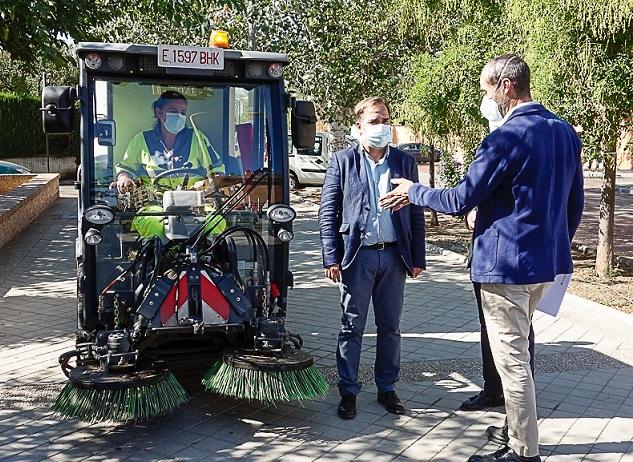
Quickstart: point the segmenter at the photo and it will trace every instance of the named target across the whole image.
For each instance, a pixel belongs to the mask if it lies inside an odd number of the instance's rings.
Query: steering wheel
[[[155,185],[159,181],[174,175],[181,175],[185,176],[196,175],[206,177],[206,173],[203,168],[179,167],[181,168],[177,168],[164,171],[152,178],[152,184]]]

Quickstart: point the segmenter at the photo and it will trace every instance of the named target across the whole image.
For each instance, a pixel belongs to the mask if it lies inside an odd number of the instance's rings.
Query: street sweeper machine
[[[282,54],[231,50],[222,34],[210,47],[81,43],[77,50],[80,80],[78,87],[50,86],[44,88],[42,100],[43,126],[49,135],[75,131],[76,113],[80,114],[81,162],[78,174],[77,301],[76,346],[58,359],[68,382],[53,406],[60,415],[90,421],[123,421],[147,419],[162,415],[188,400],[177,371],[200,372],[198,379],[206,390],[221,395],[265,401],[308,399],[327,392],[327,384],[302,348],[302,339],[286,325],[287,292],[294,282],[288,264],[294,211],[289,205],[288,135],[287,122],[290,111],[292,142],[297,148],[312,148],[315,136],[315,110],[311,102],[297,100],[284,91],[283,70],[288,58]]]

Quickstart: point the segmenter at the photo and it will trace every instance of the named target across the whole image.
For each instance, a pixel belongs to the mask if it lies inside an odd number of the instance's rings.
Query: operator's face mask
[[[379,149],[387,146],[390,141],[391,143],[391,126],[386,124],[368,124],[364,126],[360,139],[361,143],[370,147]]]
[[[186,116],[179,113],[167,112],[165,115],[165,120],[162,122],[166,130],[173,134],[177,134],[184,129],[186,120]]]

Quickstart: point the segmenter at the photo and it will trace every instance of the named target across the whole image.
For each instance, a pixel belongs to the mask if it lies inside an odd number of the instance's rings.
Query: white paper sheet
[[[537,309],[538,310],[552,316],[557,316],[561,307],[562,301],[571,279],[572,274],[558,274],[552,284],[544,293],[540,301],[538,302]]]

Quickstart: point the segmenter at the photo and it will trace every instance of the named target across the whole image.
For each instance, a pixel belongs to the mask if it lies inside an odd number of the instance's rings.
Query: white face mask
[[[174,113],[168,112],[166,114],[166,118],[164,122],[165,129],[169,131],[170,133],[175,134],[179,133],[183,128],[184,130],[186,120],[186,116],[178,113]]]
[[[502,119],[494,122],[490,121],[489,122],[489,131],[492,132],[498,128],[503,125],[504,120]]]
[[[502,124],[503,117],[500,111],[499,106],[493,99],[486,96],[485,95],[482,99],[480,107],[480,111],[483,117],[489,121],[490,132],[497,128]]]
[[[350,130],[350,137],[356,140],[359,140],[360,138],[359,131],[356,125],[357,124],[353,124]]]
[[[370,125],[366,125],[361,136],[361,143],[373,148],[382,148],[388,145],[391,141],[391,126],[384,124],[374,124]]]
[[[491,132],[500,127],[503,123],[504,116],[501,112],[500,106],[493,98],[489,98],[484,95],[480,105],[480,111],[483,117],[489,121],[489,128]],[[515,57],[511,57],[504,65],[499,75],[498,83],[495,87],[493,95],[497,92],[503,80],[504,72],[509,62],[511,62]]]

